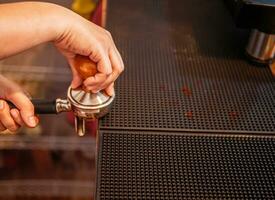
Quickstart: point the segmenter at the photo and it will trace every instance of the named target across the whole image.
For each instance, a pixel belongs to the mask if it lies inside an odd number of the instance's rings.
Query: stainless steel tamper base
[[[75,115],[75,129],[79,136],[81,136],[85,135],[85,124],[86,120],[93,120],[98,119],[106,115],[109,111],[111,107],[113,101],[115,97],[115,95],[111,96],[109,96],[104,92],[92,93],[88,91],[86,91],[81,88],[72,89],[70,86],[67,93],[68,100],[70,103],[71,109]]]
[[[73,88],[69,87],[67,93],[67,99],[56,99],[55,103],[55,107],[56,113],[66,112],[73,111],[75,118],[75,129],[79,136],[85,135],[85,124],[86,120],[95,120],[100,118],[106,115],[109,111],[111,107],[113,101],[116,95],[109,96],[103,92],[93,93],[86,91],[81,88],[71,89]]]

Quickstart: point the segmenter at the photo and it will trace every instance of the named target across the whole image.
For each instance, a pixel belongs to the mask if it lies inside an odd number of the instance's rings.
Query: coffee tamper
[[[112,103],[114,99],[114,95],[109,97],[104,91],[100,91],[97,93],[93,93],[84,89],[86,88],[81,87],[74,89],[70,87],[67,94],[67,98],[70,104],[71,109],[74,113],[75,117],[75,128],[77,133],[81,136],[85,134],[85,124],[86,120],[93,120],[98,119],[106,115],[109,111]],[[79,74],[83,80],[87,79],[89,77],[94,76],[97,72],[97,68],[96,64],[86,57],[82,56],[77,56],[75,59],[75,67]]]
[[[83,85],[75,89],[69,87],[67,93],[67,98],[63,99],[47,100],[35,99],[31,100],[34,106],[36,114],[57,114],[63,112],[67,112],[72,111],[75,116],[75,129],[79,136],[83,136],[85,133],[85,122],[91,120],[95,120],[100,118],[104,116],[108,113],[110,109],[115,96],[108,96],[104,91],[100,91],[97,93],[92,93],[91,91],[87,91]],[[97,70],[96,64],[91,61],[88,57],[78,55],[75,59],[75,67],[78,72],[83,80],[87,78],[96,74]],[[10,101],[9,103],[10,107],[15,107]]]

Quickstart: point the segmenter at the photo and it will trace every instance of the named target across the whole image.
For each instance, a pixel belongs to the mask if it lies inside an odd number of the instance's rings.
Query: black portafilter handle
[[[56,100],[37,99],[31,99],[32,104],[33,103],[36,115],[37,114],[56,114],[58,113],[56,109]],[[12,108],[16,108],[16,106],[11,102],[7,101],[11,109]]]

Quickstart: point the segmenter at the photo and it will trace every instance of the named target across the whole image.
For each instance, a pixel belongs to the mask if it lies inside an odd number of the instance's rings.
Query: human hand
[[[52,3],[38,2],[22,2],[16,3],[0,4],[0,59],[4,58],[45,42],[53,41],[56,46],[67,59],[72,69],[73,74],[72,87],[77,87],[83,83],[86,89],[96,92],[105,88],[107,94],[112,95],[114,82],[117,78],[124,68],[122,59],[109,32],[85,19],[70,10]],[[83,81],[76,71],[74,57],[77,55],[85,56],[97,64],[97,74]]]
[[[82,84],[89,90],[95,93],[99,91],[104,89],[108,95],[112,96],[114,92],[114,82],[120,74],[124,69],[124,65],[120,54],[115,45],[111,35],[109,32],[74,13],[70,11],[66,11],[68,12],[63,12],[63,20],[69,22],[63,32],[60,36],[55,42],[55,44],[60,51],[67,59],[71,67],[73,75],[73,79],[71,85],[74,89]],[[83,81],[78,73],[77,74],[76,68],[77,62],[76,64],[75,57],[78,55],[87,56],[93,62],[97,63],[97,72],[94,76],[90,77]]]
[[[15,83],[0,75],[0,131],[3,131],[7,129],[13,132],[15,131],[21,126],[35,127],[38,123],[39,119],[35,116],[34,112],[34,108],[33,105],[29,99],[20,87]],[[6,101],[9,101],[13,103],[16,107],[11,109]]]

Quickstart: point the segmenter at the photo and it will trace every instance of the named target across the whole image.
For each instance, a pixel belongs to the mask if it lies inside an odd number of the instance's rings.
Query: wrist
[[[38,2],[33,4],[38,4],[37,7],[38,7],[37,11],[40,12],[39,18],[40,16],[40,18],[38,26],[42,27],[41,31],[41,35],[44,35],[48,38],[44,38],[44,40],[51,41],[55,41],[59,39],[66,32],[68,25],[68,20],[70,19],[66,19],[66,16],[69,11],[69,10],[61,6],[51,3]],[[47,33],[46,35],[44,34]]]

